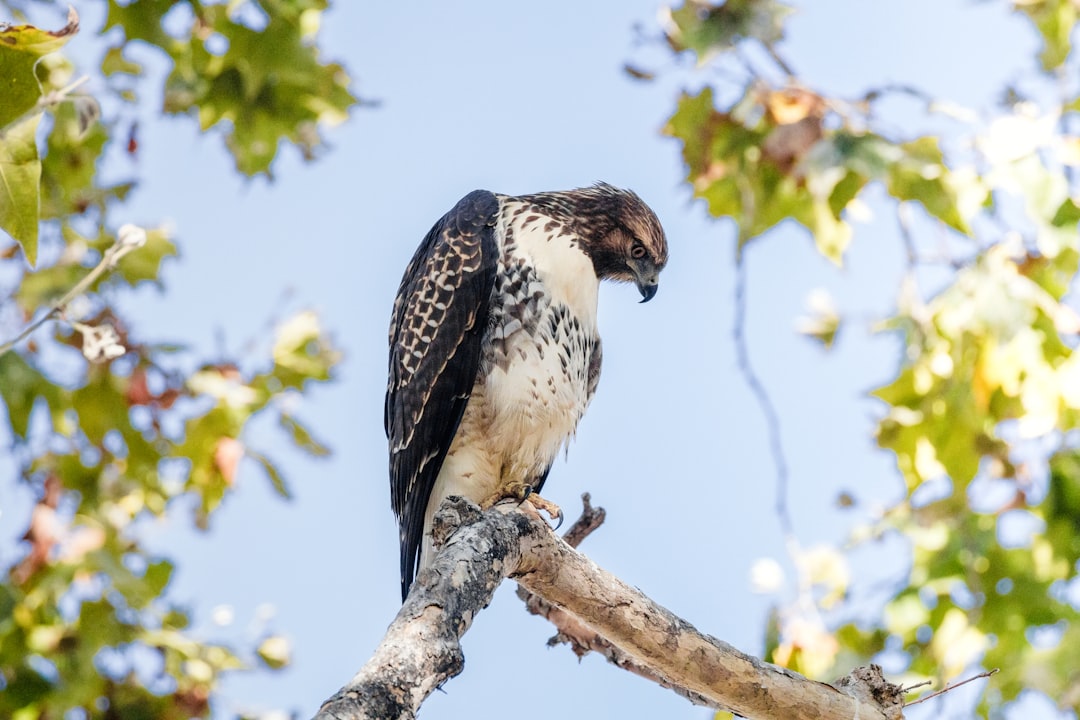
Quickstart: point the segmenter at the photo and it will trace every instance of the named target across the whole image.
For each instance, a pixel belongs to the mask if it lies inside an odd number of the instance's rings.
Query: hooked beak
[[[637,287],[643,298],[640,302],[643,303],[647,302],[655,296],[658,290],[658,283],[655,279],[650,283],[644,283],[640,281],[637,282]]]
[[[639,260],[631,261],[630,265],[630,269],[633,274],[634,280],[637,287],[642,296],[642,303],[647,302],[655,296],[658,290],[659,272],[654,263],[645,257]]]

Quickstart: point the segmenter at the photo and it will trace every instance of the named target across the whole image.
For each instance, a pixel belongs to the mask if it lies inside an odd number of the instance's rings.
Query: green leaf
[[[122,45],[121,46],[109,48],[102,60],[101,69],[104,75],[109,76],[116,74],[123,74],[135,76],[141,75],[143,71],[141,64],[130,60],[124,57],[124,51],[126,46]]]
[[[53,685],[36,671],[22,663],[14,669],[11,677],[6,678],[6,683],[1,703],[10,705],[11,710],[22,707],[33,707],[33,704],[45,698],[53,689]],[[33,716],[37,716],[41,713],[34,712]]]
[[[23,276],[23,280],[16,292],[16,297],[21,307],[32,313],[58,300],[87,275],[88,269],[77,263],[61,263],[40,269],[34,272],[28,272]]]
[[[93,206],[105,211],[106,201],[111,195],[107,189],[97,185],[97,165],[108,139],[108,131],[102,123],[95,122],[85,129],[73,103],[66,103],[54,111],[53,126],[47,138],[42,170],[42,219],[51,219],[83,214]]]
[[[135,251],[127,254],[117,263],[117,272],[129,285],[135,285],[144,281],[150,281],[160,284],[159,277],[162,262],[165,258],[177,255],[176,245],[169,239],[167,232],[163,229],[149,229],[147,233],[147,242]]]
[[[1080,220],[1080,207],[1074,202],[1072,198],[1065,198],[1051,219],[1051,224],[1056,227],[1066,227],[1075,228]]]
[[[108,366],[91,366],[87,384],[72,393],[72,405],[78,414],[80,426],[89,441],[95,445],[101,445],[107,433],[129,423],[128,408],[125,397],[126,384],[125,379],[114,376],[108,371]]]
[[[222,122],[231,126],[225,138],[239,170],[248,175],[269,172],[282,140],[288,140],[299,146],[306,160],[311,158],[319,141],[317,125],[341,123],[356,100],[348,90],[349,79],[341,65],[320,62],[310,38],[310,28],[316,27],[324,4],[315,2],[301,9],[284,4],[267,6],[268,24],[258,32],[232,20],[225,5],[203,6],[200,20],[211,28],[215,39],[228,45],[223,55],[210,52],[206,45],[210,33],[194,35],[184,41],[175,41],[169,50],[175,64],[166,82],[165,109],[167,113],[195,113],[204,131]]]
[[[166,560],[159,560],[148,565],[144,577],[149,591],[156,597],[162,595],[171,578],[174,567],[172,563]]]
[[[41,115],[34,115],[12,127],[0,137],[0,227],[18,242],[31,265],[36,264],[40,202],[39,191],[41,167],[35,136]]]
[[[43,398],[51,409],[54,416],[61,411],[66,404],[64,390],[50,381],[31,365],[18,352],[11,351],[0,355],[0,397],[5,405],[9,422],[13,433],[20,438],[26,439],[32,412],[37,398]]]
[[[1046,499],[1042,508],[1047,527],[1045,535],[1058,556],[1063,557],[1073,566],[1080,557],[1080,451],[1068,450],[1054,454],[1050,461],[1051,478]]]
[[[162,29],[162,20],[173,7],[181,2],[181,0],[133,0],[122,5],[116,0],[109,0],[107,17],[103,29],[103,33],[114,27],[121,27],[128,40],[140,40],[167,50],[174,40]]]
[[[1044,72],[1051,72],[1065,63],[1071,51],[1071,35],[1076,25],[1080,11],[1072,0],[1015,0],[1013,4],[1015,10],[1025,15],[1032,21],[1042,38],[1043,48],[1039,58]]]
[[[873,133],[855,133],[845,129],[836,132],[826,139],[831,145],[836,155],[835,164],[845,167],[857,175],[870,180],[882,180],[887,177],[891,166],[903,157],[903,150],[895,144]]]
[[[684,0],[683,6],[669,11],[665,31],[669,45],[675,52],[692,51],[698,55],[699,63],[703,63],[716,54],[730,50],[740,41],[749,38],[770,45],[784,39],[783,23],[791,8],[775,0],[727,0],[718,4],[705,0]]]
[[[41,57],[62,47],[78,29],[78,14],[71,7],[66,27],[52,33],[29,25],[0,26],[0,109],[0,227],[19,243],[29,263],[36,264],[37,254],[39,200],[38,196],[41,168],[36,145],[35,134],[40,117],[34,110],[43,92],[33,69]]]
[[[682,142],[682,157],[688,168],[688,180],[696,187],[696,177],[702,174],[708,166],[710,160],[713,134],[710,130],[714,120],[723,122],[723,117],[715,110],[713,90],[707,86],[696,96],[683,92],[676,103],[676,110],[666,124],[663,133]]]
[[[272,353],[275,364],[270,374],[282,387],[301,389],[307,380],[325,381],[330,379],[332,369],[340,359],[340,355],[323,333],[318,317],[314,312],[304,310],[278,326]],[[251,383],[256,386],[266,380],[266,376],[261,376]]]
[[[36,388],[47,381],[16,352],[8,352],[0,356],[0,375],[4,380],[0,385],[0,397],[4,402],[10,426],[14,435],[25,439],[36,394]]]
[[[888,192],[899,200],[917,201],[932,215],[959,232],[970,235],[970,229],[958,206],[958,193],[950,179],[949,171],[945,164],[936,138],[927,136],[899,146],[905,153],[898,161],[890,165],[886,185]]]
[[[285,499],[291,499],[292,495],[284,478],[280,471],[272,461],[266,456],[248,449],[247,456],[254,460],[261,465],[270,481],[273,488],[278,495]]]
[[[775,127],[759,120],[748,128],[737,116],[755,117],[756,113],[740,106],[753,102],[750,95],[730,114],[714,109],[712,89],[706,88],[696,96],[684,94],[663,132],[683,142],[683,155],[694,194],[707,202],[709,213],[717,217],[730,216],[739,226],[739,247],[785,220],[794,219],[809,230],[822,254],[839,265],[852,236],[852,229],[841,215],[868,181],[868,167],[883,164],[876,149],[885,146],[883,141],[836,133],[811,145],[799,162],[793,166],[776,163],[762,150]]]
[[[200,527],[205,527],[209,516],[220,504],[233,478],[226,478],[217,462],[216,453],[220,443],[226,439],[234,439],[240,435],[243,425],[250,416],[250,406],[231,404],[228,397],[219,397],[219,404],[203,415],[191,419],[186,423],[184,442],[174,449],[174,456],[187,458],[192,463],[184,489],[197,493],[201,501],[196,520]],[[237,385],[240,390],[246,390],[245,386]],[[207,375],[212,371],[204,371],[201,375]]]
[[[291,415],[282,413],[279,418],[279,423],[284,430],[289,433],[295,445],[309,454],[316,457],[327,457],[330,453],[330,449],[313,438],[307,427]]]
[[[78,29],[78,15],[72,7],[69,11],[67,26],[58,31],[46,31],[30,25],[0,26],[0,95],[4,100],[0,105],[0,134],[14,121],[34,108],[43,93],[34,72],[34,66],[42,56],[60,49]]]

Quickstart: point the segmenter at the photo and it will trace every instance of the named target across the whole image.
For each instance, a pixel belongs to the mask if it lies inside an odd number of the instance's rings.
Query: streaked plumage
[[[599,280],[635,281],[645,301],[656,293],[658,273],[668,261],[665,235],[654,213],[633,193],[601,183],[589,188],[514,197],[474,190],[432,227],[406,269],[394,305],[390,329],[390,360],[384,422],[389,442],[391,499],[400,527],[401,587],[403,600],[417,571],[429,562],[431,518],[444,498],[457,494],[483,504],[540,491],[558,451],[572,435],[596,388],[601,365],[601,345],[595,321]]]

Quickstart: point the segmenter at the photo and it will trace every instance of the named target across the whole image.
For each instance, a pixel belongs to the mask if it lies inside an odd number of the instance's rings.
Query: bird
[[[479,189],[464,196],[424,237],[404,272],[394,301],[389,333],[389,361],[384,420],[388,443],[391,503],[399,525],[401,589],[403,603],[418,572],[434,559],[431,532],[434,514],[444,499],[457,494],[486,508],[504,498],[517,498],[561,520],[559,507],[539,495],[557,455],[573,435],[596,390],[603,352],[596,324],[599,281],[633,282],[645,303],[657,294],[659,274],[668,260],[667,238],[657,216],[636,193],[601,182],[588,187],[514,196]]]

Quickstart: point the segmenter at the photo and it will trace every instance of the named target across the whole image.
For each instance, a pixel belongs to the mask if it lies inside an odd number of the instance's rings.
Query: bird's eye
[[[639,240],[635,240],[631,248],[630,253],[631,257],[635,259],[642,259],[646,254],[646,250],[643,244]]]

